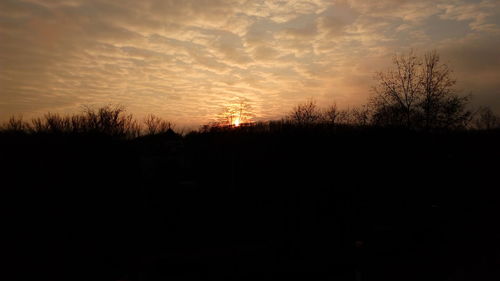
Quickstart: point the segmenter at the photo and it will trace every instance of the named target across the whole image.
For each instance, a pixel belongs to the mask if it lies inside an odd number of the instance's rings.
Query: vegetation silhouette
[[[410,128],[421,128],[426,130],[433,129],[464,128],[470,120],[471,112],[466,109],[468,97],[458,96],[453,88],[456,82],[451,76],[452,71],[447,65],[442,63],[436,51],[426,53],[421,59],[411,51],[407,54],[393,57],[393,67],[385,72],[377,73],[378,84],[374,87],[374,95],[370,101],[373,107],[373,122],[380,125],[403,126]]]
[[[315,280],[498,280],[499,227],[495,222],[500,209],[496,175],[498,168],[500,131],[497,117],[488,108],[471,115],[464,110],[451,110],[453,116],[467,116],[467,125],[458,117],[450,124],[444,112],[457,101],[446,92],[443,99],[427,107],[426,96],[419,93],[410,107],[391,103],[373,103],[357,108],[339,109],[335,104],[322,110],[313,99],[299,105],[281,120],[249,123],[245,125],[213,124],[185,134],[176,133],[172,123],[150,115],[141,123],[119,106],[88,108],[72,116],[49,114],[28,122],[19,117],[10,119],[0,130],[2,185],[1,203],[4,223],[5,280],[216,280],[294,279]],[[459,98],[460,108],[467,101]]]

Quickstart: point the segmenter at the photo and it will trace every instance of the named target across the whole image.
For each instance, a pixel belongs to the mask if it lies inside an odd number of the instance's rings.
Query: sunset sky
[[[500,0],[423,0],[415,1],[393,0],[289,0],[68,0],[0,0],[0,122],[12,115],[22,114],[27,118],[50,112],[70,113],[79,111],[82,105],[122,104],[139,117],[152,113],[168,119],[181,126],[191,126],[210,122],[227,104],[246,97],[258,119],[279,118],[295,104],[313,97],[320,104],[337,103],[341,108],[365,103],[374,82],[374,73],[388,67],[394,54],[412,48],[419,53],[435,49],[454,70],[459,93],[473,94],[473,106],[488,105],[500,114]]]

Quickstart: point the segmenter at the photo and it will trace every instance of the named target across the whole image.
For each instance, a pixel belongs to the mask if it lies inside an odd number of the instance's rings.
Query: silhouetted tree
[[[18,116],[19,117],[14,116],[10,117],[9,120],[0,127],[2,131],[12,132],[16,133],[25,132],[29,129],[29,124],[24,121],[22,115]]]
[[[372,113],[370,107],[367,105],[362,105],[364,106],[355,107],[348,113],[351,117],[352,122],[354,125],[365,126],[370,124],[371,120],[371,115]]]
[[[406,55],[394,56],[393,63],[394,67],[384,72],[377,72],[378,85],[374,87],[375,96],[372,100],[373,104],[378,108],[377,114],[377,120],[382,120],[387,121],[388,118],[380,114],[397,114],[401,116],[395,120],[391,118],[390,121],[397,121],[404,123],[396,125],[404,125],[407,127],[412,127],[412,115],[415,113],[418,101],[422,77],[419,74],[419,69],[422,64],[419,58],[411,51]]]
[[[307,124],[311,124],[320,121],[322,117],[322,114],[315,101],[311,99],[304,103],[300,104],[293,108],[288,117],[292,122],[303,125]]]
[[[379,125],[402,126],[409,128],[421,128],[425,129],[440,128],[454,128],[465,127],[470,118],[471,114],[466,108],[469,98],[458,96],[453,88],[456,82],[451,76],[452,71],[446,64],[442,63],[436,51],[428,52],[421,59],[411,51],[407,55],[395,56],[393,60],[393,67],[385,72],[378,72],[377,77],[378,83],[374,88],[375,95],[371,98],[371,103],[374,107],[374,123]]]
[[[82,119],[76,118],[77,115],[74,116],[75,118],[68,116],[62,116],[58,114],[54,113],[46,113],[43,118],[34,118],[31,120],[30,131],[34,133],[48,133],[55,134],[72,133],[76,133],[81,132]]]
[[[77,114],[70,116],[62,116],[56,113],[50,113],[46,114],[42,117],[33,118],[30,123],[23,121],[22,117],[11,117],[8,122],[1,126],[1,131],[10,131],[21,132],[29,134],[83,134],[104,135],[123,138],[134,138],[140,135],[141,131],[141,126],[134,118],[132,114],[125,114],[125,109],[120,106],[114,106],[108,105],[96,109],[86,106],[83,113]]]
[[[486,130],[494,129],[495,128],[500,127],[500,119],[493,112],[490,107],[483,107],[479,109],[478,114],[474,122],[477,129]]]
[[[342,110],[338,109],[337,105],[335,102],[334,104],[328,107],[324,110],[322,114],[324,121],[328,123],[333,125],[337,125],[340,121],[342,113]]]
[[[338,117],[337,115],[338,124],[351,124],[352,122],[352,117],[351,110],[347,109],[343,109],[345,110],[339,110]]]
[[[144,122],[146,127],[145,129],[145,133],[151,135],[166,133],[170,128],[171,130],[173,126],[172,123],[165,120],[152,114],[150,114],[145,118]]]
[[[440,62],[440,57],[435,50],[424,55],[421,73],[421,94],[418,105],[422,115],[423,122],[422,126],[426,129],[435,128],[465,127],[466,123],[469,119],[471,113],[465,108],[468,102],[468,97],[460,97],[456,95],[453,87],[457,81],[451,77],[452,72],[448,65]]]
[[[84,107],[84,111],[83,118],[79,121],[82,121],[86,131],[88,132],[119,137],[129,137],[131,138],[139,136],[141,131],[139,123],[135,120],[131,114],[126,115],[124,106],[117,106],[107,105],[98,109],[94,109],[88,106]]]

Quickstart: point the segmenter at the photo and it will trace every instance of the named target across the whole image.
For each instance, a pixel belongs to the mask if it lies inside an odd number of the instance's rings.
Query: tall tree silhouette
[[[468,97],[458,96],[454,88],[456,81],[452,76],[452,71],[447,64],[441,62],[439,54],[435,51],[429,52],[420,57],[411,51],[407,54],[393,57],[393,67],[386,71],[377,73],[377,84],[374,88],[374,96],[371,101],[374,106],[374,122],[380,125],[389,125],[404,126],[408,128],[422,128],[427,130],[435,128],[451,128],[464,127],[470,118],[471,114],[466,108]]]
[[[379,122],[382,118],[384,123],[402,123],[408,127],[412,127],[412,115],[415,113],[418,101],[422,77],[419,74],[419,69],[422,64],[419,58],[412,51],[405,55],[394,56],[393,61],[393,67],[385,72],[377,72],[378,85],[374,87],[375,96],[373,101],[378,109],[377,114]]]

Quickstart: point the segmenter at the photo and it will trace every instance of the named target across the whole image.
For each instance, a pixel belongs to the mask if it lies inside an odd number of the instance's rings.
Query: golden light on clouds
[[[151,113],[168,119],[181,126],[204,124],[218,117],[222,108],[242,98],[251,101],[253,120],[278,118],[299,102],[313,97],[319,104],[337,102],[341,107],[365,102],[372,84],[373,73],[385,67],[393,54],[413,48],[422,52],[436,48],[455,70],[460,89],[475,93],[475,101],[500,109],[500,80],[493,77],[500,77],[500,3],[496,0],[415,1],[309,0],[282,1],[274,0],[147,0],[140,1],[78,0],[67,1],[38,0],[1,0],[0,5],[0,119],[4,120],[13,114],[23,114],[28,117],[42,114],[48,111],[64,113],[78,111],[81,105],[121,104],[140,117]]]

